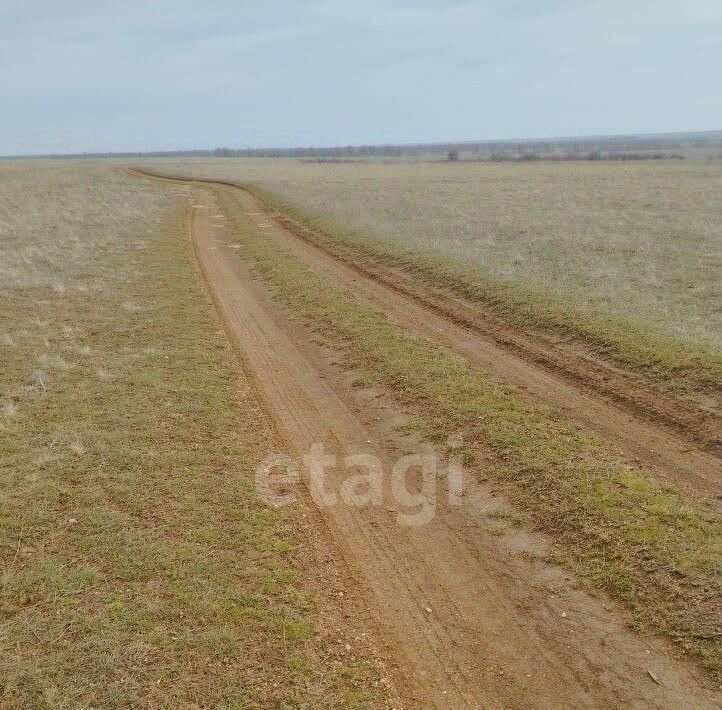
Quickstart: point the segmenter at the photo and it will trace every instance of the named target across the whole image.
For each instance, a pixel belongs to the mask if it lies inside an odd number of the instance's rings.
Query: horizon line
[[[115,157],[152,155],[153,156],[179,154],[211,154],[218,151],[228,151],[251,154],[266,153],[289,153],[303,151],[331,152],[335,151],[395,149],[400,150],[421,149],[425,148],[441,150],[448,150],[457,147],[464,147],[521,144],[544,144],[583,141],[625,139],[658,139],[689,136],[711,137],[719,133],[718,139],[722,140],[722,128],[674,131],[596,134],[539,137],[535,138],[479,139],[385,143],[370,143],[319,145],[275,146],[256,147],[246,146],[240,147],[222,146],[195,148],[179,148],[138,150],[86,151],[43,153],[1,154],[1,160],[45,158]]]

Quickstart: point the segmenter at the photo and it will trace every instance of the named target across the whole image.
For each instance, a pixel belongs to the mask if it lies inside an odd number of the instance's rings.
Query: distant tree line
[[[498,153],[493,153],[485,158],[480,158],[476,160],[487,160],[491,162],[507,162],[512,161],[523,162],[546,161],[573,161],[586,160],[590,161],[611,160],[633,161],[644,160],[661,160],[665,159],[684,160],[684,155],[677,153],[655,152],[646,153],[642,152],[606,152],[594,151],[589,153],[551,153],[547,154],[533,153],[512,154]]]
[[[323,161],[332,160],[336,161],[372,157],[394,158],[428,156],[454,161],[462,159],[491,160],[538,160],[657,159],[682,156],[683,152],[693,150],[719,153],[722,149],[722,131],[705,131],[681,133],[524,140],[476,141],[441,143],[392,144],[324,147],[239,148],[219,147],[213,149],[137,152],[90,153],[35,156],[11,156],[22,157],[91,158],[96,157],[136,158],[147,157],[204,157],[226,158],[249,157],[289,157]]]
[[[630,159],[658,159],[672,157],[682,158],[680,150],[722,148],[722,130],[694,133],[665,134],[511,141],[489,141],[384,145],[372,145],[324,147],[248,148],[244,149],[218,148],[212,152],[214,157],[292,157],[306,159],[332,159],[337,160],[370,157],[388,157],[393,158],[432,155],[446,156],[449,161],[459,160],[462,155],[493,160],[576,159],[608,159],[614,157]]]

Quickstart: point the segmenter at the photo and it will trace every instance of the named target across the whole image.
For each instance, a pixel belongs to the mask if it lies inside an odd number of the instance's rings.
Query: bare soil
[[[411,706],[438,707],[716,707],[715,695],[705,689],[694,666],[674,659],[665,641],[641,637],[628,629],[629,618],[611,601],[582,592],[562,571],[541,560],[544,538],[517,530],[492,528],[479,511],[505,510],[505,502],[483,482],[470,481],[462,507],[438,506],[434,519],[419,528],[401,524],[391,492],[385,487],[381,506],[355,507],[341,504],[322,508],[323,517],[356,577],[348,581],[364,591],[396,668],[396,684]],[[400,429],[403,417],[383,391],[370,393],[352,386],[353,373],[342,368],[333,354],[314,345],[302,324],[293,323],[271,299],[240,251],[231,248],[229,231],[217,217],[220,202],[213,189],[197,187],[191,233],[203,274],[234,343],[246,358],[262,396],[285,438],[300,456],[321,441],[330,453],[372,453],[388,463],[411,445]],[[434,306],[433,294],[419,298],[395,274],[375,274],[363,264],[352,268],[269,220],[257,203],[246,197],[244,207],[258,228],[312,266],[388,312],[393,319],[484,363],[492,372],[563,408],[569,415],[654,464],[662,477],[711,495],[716,461],[686,430],[639,416],[547,369],[520,354],[524,349],[501,346],[503,340],[463,319]],[[333,469],[328,478],[328,488],[337,489],[349,473]]]
[[[664,393],[637,374],[611,363],[577,341],[556,338],[545,332],[524,330],[510,324],[479,304],[428,284],[403,269],[392,267],[335,241],[284,213],[276,212],[235,184],[204,180],[234,200],[243,199],[247,212],[267,237],[275,240],[310,268],[353,292],[354,296],[381,309],[399,325],[441,343],[484,366],[492,374],[526,392],[528,396],[560,408],[568,419],[580,423],[609,441],[629,459],[647,465],[663,482],[673,484],[690,494],[715,502],[720,496],[719,478],[722,424],[717,394],[711,392],[683,398]]]

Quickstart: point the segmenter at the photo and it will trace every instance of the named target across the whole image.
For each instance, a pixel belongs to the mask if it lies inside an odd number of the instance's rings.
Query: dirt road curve
[[[462,507],[439,506],[431,522],[417,528],[401,524],[387,488],[381,505],[361,507],[337,505],[321,509],[332,536],[336,539],[378,619],[379,632],[397,666],[397,681],[410,707],[469,708],[590,707],[715,707],[715,698],[701,687],[691,666],[675,661],[661,641],[640,638],[627,630],[625,616],[609,601],[593,598],[575,589],[562,572],[523,552],[543,546],[544,541],[516,532],[491,534],[480,511],[505,504],[481,484],[469,480]],[[300,456],[320,442],[332,453],[372,453],[388,463],[410,444],[393,427],[399,414],[380,392],[359,407],[362,393],[349,386],[351,373],[341,371],[332,356],[312,344],[301,325],[290,323],[269,297],[239,252],[229,247],[229,237],[222,223],[213,217],[219,209],[215,191],[197,186],[192,223],[192,237],[202,272],[229,332],[256,377],[259,391],[293,449]],[[382,289],[365,284],[358,290],[367,298],[387,307],[393,318],[414,318],[415,326],[433,332],[442,326],[423,313],[405,310]],[[357,279],[320,255],[301,248],[279,230],[274,236],[299,257],[337,279]],[[328,489],[339,486],[345,474],[334,469],[328,477]],[[446,325],[442,339],[450,338]]]
[[[437,293],[398,269],[391,269],[345,252],[340,244],[328,249],[325,243],[282,215],[276,215],[242,188],[222,182],[200,181],[212,184],[224,203],[234,207],[240,203],[267,239],[272,239],[318,273],[384,313],[404,328],[440,343],[483,366],[488,372],[511,384],[535,401],[546,402],[563,411],[566,417],[598,433],[629,460],[641,462],[663,482],[675,485],[694,497],[700,497],[716,505],[720,497],[719,418],[713,407],[669,398],[636,382],[632,375],[581,354],[577,346],[548,342],[543,334],[528,335],[507,326],[478,306]],[[174,181],[182,178],[161,178]]]
[[[257,200],[244,191],[222,186],[221,191],[231,199],[242,204],[256,225],[262,225],[265,238],[273,240],[319,274],[350,291],[358,298],[383,312],[392,320],[407,329],[440,343],[478,363],[501,380],[513,384],[536,401],[544,401],[562,410],[568,418],[592,430],[612,443],[629,459],[644,462],[664,481],[682,487],[689,493],[712,499],[719,495],[720,459],[673,435],[667,427],[631,415],[628,411],[571,383],[566,379],[514,353],[483,336],[430,310],[385,284],[367,276],[298,236],[283,225],[270,219]]]

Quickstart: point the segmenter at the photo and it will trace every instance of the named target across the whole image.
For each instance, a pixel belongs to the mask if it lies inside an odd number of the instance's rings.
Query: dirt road
[[[491,529],[482,511],[504,508],[505,502],[483,484],[469,479],[462,506],[448,507],[442,490],[432,519],[423,526],[403,525],[386,478],[380,504],[361,507],[342,504],[322,506],[324,518],[379,621],[379,630],[397,667],[396,680],[410,707],[470,708],[549,707],[715,707],[714,697],[702,688],[691,666],[675,661],[663,641],[641,638],[627,629],[627,617],[611,602],[581,593],[563,572],[539,560],[545,540],[519,531]],[[317,443],[333,454],[373,454],[387,467],[403,452],[424,446],[399,431],[404,418],[382,391],[371,394],[350,385],[354,373],[342,370],[333,355],[312,344],[303,326],[290,321],[268,295],[239,250],[231,248],[214,190],[197,186],[191,233],[201,268],[230,336],[244,355],[271,413],[299,459]],[[496,354],[475,344],[469,333],[432,320],[427,312],[397,301],[382,286],[359,285],[359,295],[387,308],[391,315],[492,363]],[[300,258],[338,281],[356,285],[359,278],[279,229],[257,220],[267,238],[280,240]],[[331,469],[326,480],[328,490],[337,490],[351,474],[339,467]],[[239,207],[249,213],[261,211],[245,198]],[[508,365],[504,372],[518,372]]]
[[[443,316],[393,288],[328,253],[272,218],[257,200],[247,193],[228,187],[221,187],[230,207],[239,203],[268,240],[273,240],[319,274],[353,293],[355,297],[384,312],[391,320],[409,330],[438,342],[480,364],[489,372],[503,381],[513,384],[533,400],[546,402],[562,410],[568,418],[594,431],[613,444],[629,459],[643,462],[653,470],[662,481],[675,484],[691,494],[713,499],[719,495],[720,459],[673,432],[661,422],[633,416],[630,412],[596,393],[591,393],[568,379],[500,345],[481,333]]]
[[[481,308],[418,283],[410,275],[346,252],[341,245],[327,245],[320,237],[284,216],[270,212],[261,202],[239,187],[212,182],[226,209],[243,209],[268,239],[273,240],[323,277],[353,293],[354,297],[386,313],[391,320],[408,330],[438,342],[477,363],[499,379],[514,385],[532,400],[546,402],[564,412],[565,417],[600,435],[631,462],[639,461],[665,483],[672,484],[688,494],[716,505],[720,497],[719,416],[703,403],[696,404],[665,396],[644,386],[631,375],[580,352],[578,346],[549,341],[541,333],[526,334],[503,323]]]

